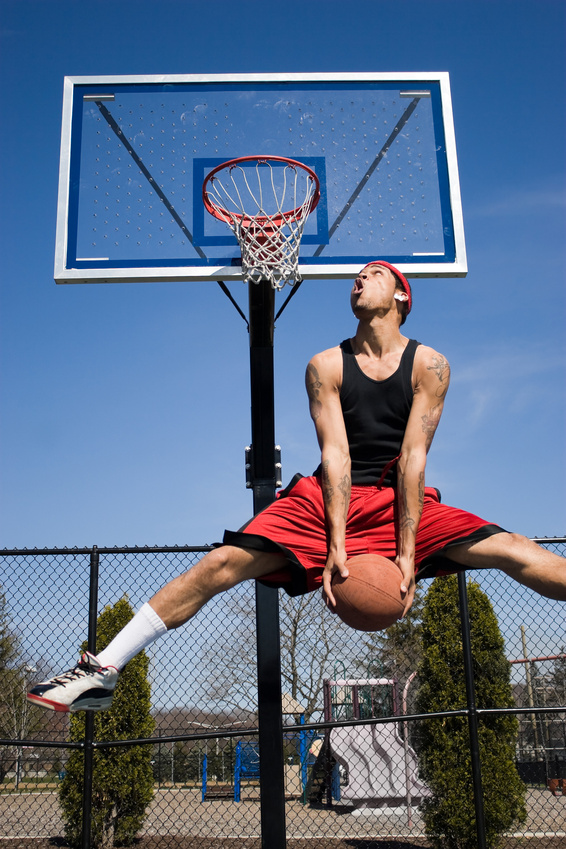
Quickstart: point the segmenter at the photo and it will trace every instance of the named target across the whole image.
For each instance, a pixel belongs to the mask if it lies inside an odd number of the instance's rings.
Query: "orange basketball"
[[[346,624],[355,629],[368,632],[386,629],[401,617],[404,607],[400,587],[402,576],[400,570],[391,560],[376,554],[365,554],[349,558],[347,564],[350,575],[344,579],[337,572],[332,578],[332,589],[336,602],[335,612]]]

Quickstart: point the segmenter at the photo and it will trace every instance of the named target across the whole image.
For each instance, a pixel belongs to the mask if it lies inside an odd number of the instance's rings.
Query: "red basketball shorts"
[[[264,583],[282,587],[292,596],[304,594],[320,587],[327,556],[328,540],[320,478],[296,476],[288,487],[279,493],[275,501],[237,532],[226,531],[222,543],[250,549],[285,554],[286,566],[260,579]],[[465,511],[442,504],[437,489],[426,488],[422,515],[416,539],[416,565],[417,579],[459,571],[462,567],[447,558],[446,552],[452,546],[466,542],[475,542],[504,530]],[[395,489],[391,487],[352,486],[346,531],[346,551],[348,557],[368,553],[376,553],[394,560],[397,554],[397,514]]]

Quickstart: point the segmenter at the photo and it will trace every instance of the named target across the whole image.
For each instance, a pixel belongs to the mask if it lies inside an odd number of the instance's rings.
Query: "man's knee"
[[[537,562],[555,558],[558,556],[553,554],[544,547],[523,535],[515,533],[507,533],[500,535],[502,538],[501,555],[512,564],[527,565]]]
[[[214,588],[215,592],[222,591],[236,585],[239,581],[240,563],[240,559],[238,555],[238,551],[226,546],[222,546],[209,552],[199,563],[199,567],[205,570],[206,578]]]
[[[223,591],[237,585],[245,580],[257,578],[276,570],[279,566],[279,559],[283,559],[281,555],[256,551],[229,545],[224,545],[210,551],[200,563],[206,567],[208,576],[214,584],[216,592]]]
[[[515,563],[521,562],[533,555],[537,548],[536,544],[524,536],[511,532],[500,532],[475,542],[456,546],[448,551],[447,556],[462,565],[474,568],[504,568]]]
[[[563,568],[558,570],[563,576],[564,559],[555,554],[527,537],[516,533],[503,533],[491,538],[495,542],[492,550],[493,560],[493,566],[500,569],[512,577],[522,580],[522,576],[536,573],[540,575],[548,573],[549,577],[559,567]],[[553,579],[557,577],[555,573]]]
[[[513,559],[518,556],[522,556],[525,553],[537,551],[537,545],[525,536],[514,532],[506,532],[497,534],[490,538],[494,543],[494,545],[502,555],[506,555]]]

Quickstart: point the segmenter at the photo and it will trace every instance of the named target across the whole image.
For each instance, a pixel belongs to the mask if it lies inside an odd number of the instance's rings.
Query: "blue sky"
[[[245,325],[215,283],[183,283],[59,286],[52,282],[63,78],[67,75],[326,72],[353,71],[446,71],[450,73],[470,273],[464,280],[423,280],[414,283],[415,307],[405,332],[445,354],[453,366],[453,380],[444,417],[430,455],[428,481],[442,490],[444,500],[530,536],[565,534],[565,344],[564,42],[566,3],[552,0],[402,2],[310,0],[268,6],[256,0],[195,2],[147,1],[80,2],[4,0],[0,7],[0,44],[2,116],[1,385],[1,547],[173,544],[205,544],[220,538],[224,527],[238,528],[251,514],[251,496],[244,486],[243,452],[250,439],[248,343]],[[284,478],[311,471],[318,463],[316,440],[305,402],[302,376],[309,357],[355,332],[348,304],[349,281],[307,281],[276,325],[276,439],[282,445]]]

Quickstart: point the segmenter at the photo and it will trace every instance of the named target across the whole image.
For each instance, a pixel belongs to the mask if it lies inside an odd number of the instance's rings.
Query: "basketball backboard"
[[[464,276],[467,270],[448,73],[382,74],[336,74],[310,74],[78,77],[65,79],[55,272],[58,283],[182,280],[228,280],[241,278],[240,248],[227,226],[206,213],[202,200],[202,184],[207,173],[222,162],[242,156],[271,154],[293,158],[313,168],[321,182],[321,200],[306,224],[300,250],[300,271],[303,279],[352,277],[367,262],[379,256],[394,264],[410,276]]]

